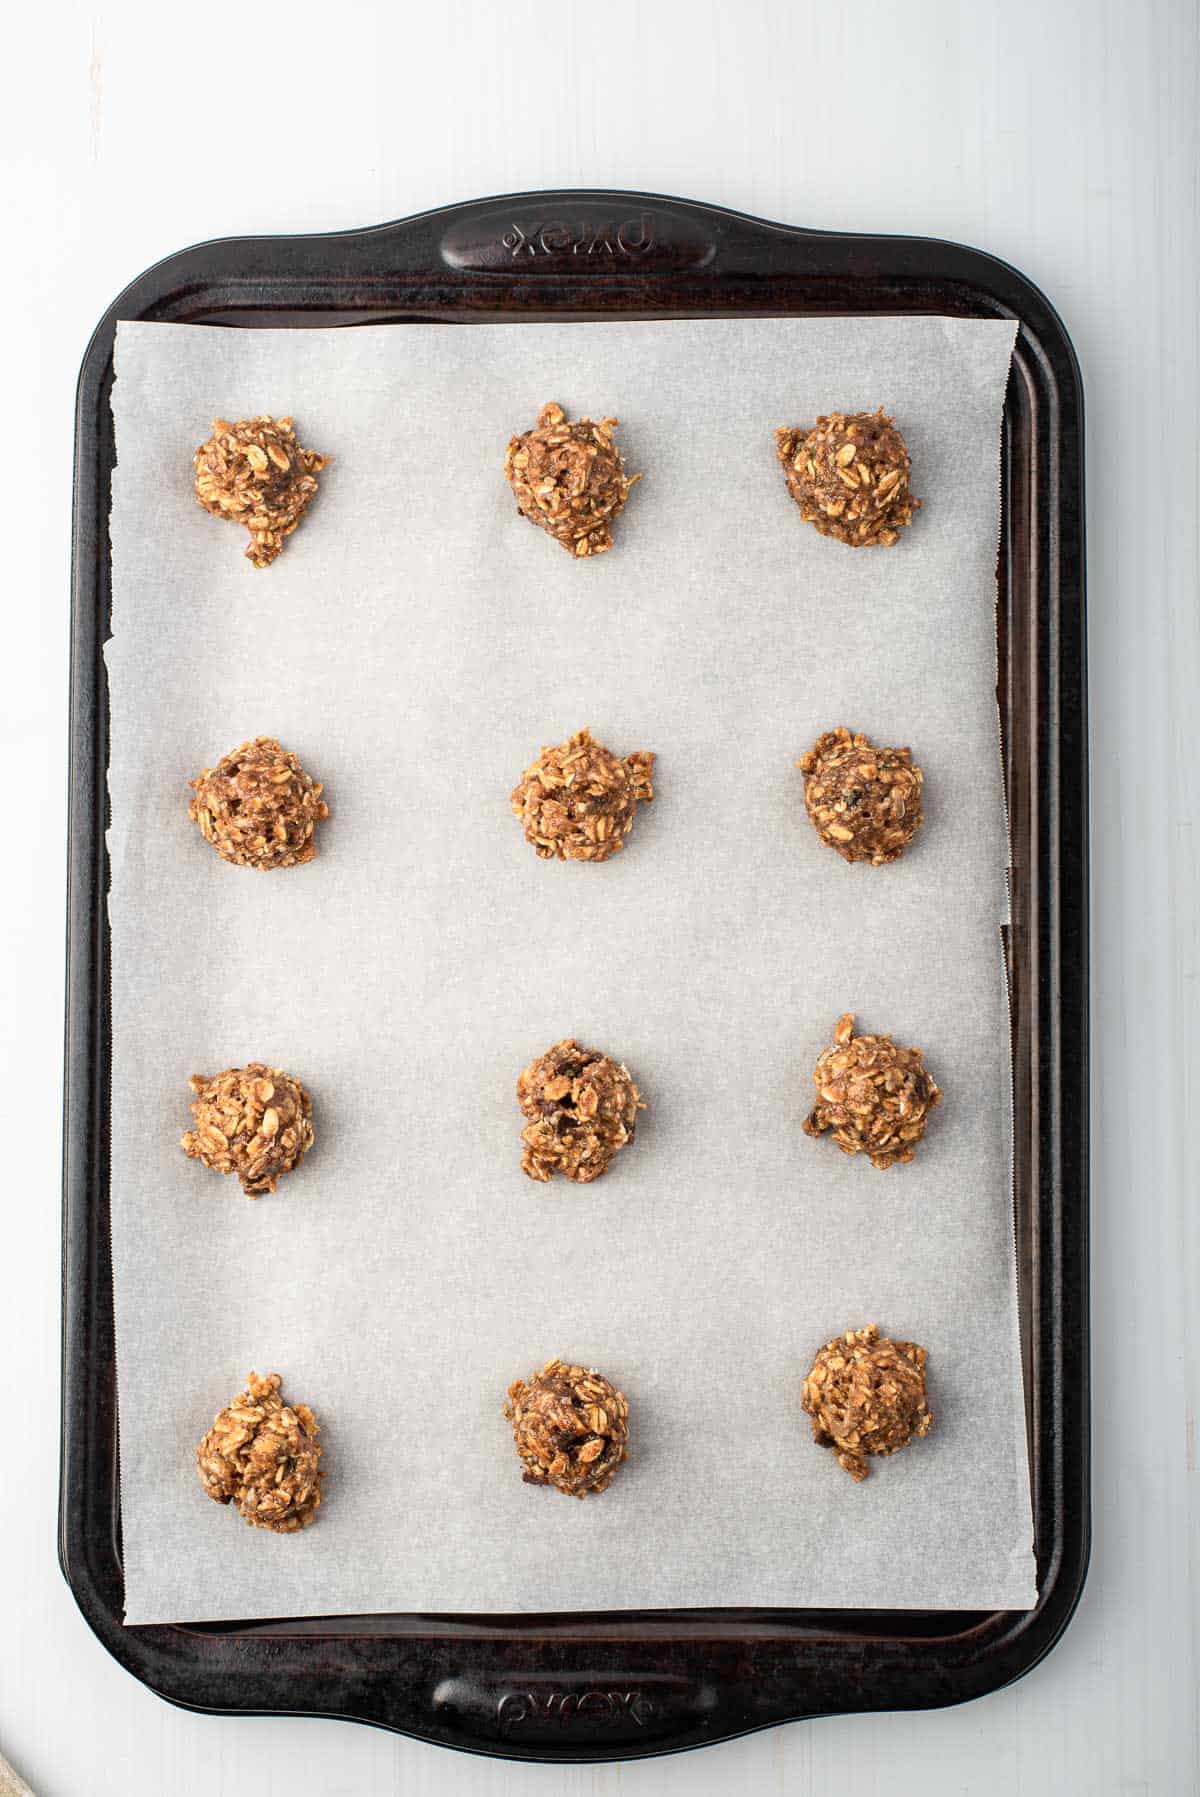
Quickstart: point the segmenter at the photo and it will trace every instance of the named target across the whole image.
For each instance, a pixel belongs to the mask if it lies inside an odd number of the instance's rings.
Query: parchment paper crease
[[[1006,857],[993,699],[999,424],[1014,328],[1004,323],[912,318],[251,331],[122,324],[117,339],[111,694],[113,1021],[112,1203],[126,1611],[129,1622],[376,1611],[512,1611],[720,1605],[1026,1607],[1035,1600],[1010,1201],[1005,998],[999,953]],[[897,549],[853,552],[802,525],[774,460],[773,427],[878,404],[898,414],[925,506]],[[198,1437],[252,1368],[277,1371],[324,1425],[327,1500],[315,1528],[292,1538],[252,1530],[202,1495],[192,1464]],[[928,1346],[935,1431],[857,1487],[809,1437],[799,1383],[822,1340],[868,1320]],[[914,1165],[882,1173],[801,1136],[815,1057],[843,1010],[922,1049],[946,1096]],[[629,1062],[650,1103],[636,1143],[597,1186],[537,1188],[520,1174],[516,1072],[569,1032]],[[575,412],[616,413],[635,488],[612,553],[581,567],[517,516],[500,471],[505,441],[553,397]],[[586,723],[617,751],[656,750],[658,794],[621,857],[601,867],[539,863],[507,809],[508,792],[539,747]],[[186,819],[187,779],[254,733],[277,734],[325,784],[333,813],[312,866],[267,876],[223,865]],[[507,1383],[556,1352],[601,1367],[630,1397],[633,1457],[607,1495],[581,1504],[523,1486],[501,1409]],[[294,413],[303,443],[336,456],[313,508],[273,568],[257,572],[241,555],[246,537],[193,503],[191,455],[215,416]],[[927,822],[910,855],[890,869],[845,866],[806,824],[795,758],[838,721],[912,748],[927,774]],[[275,1197],[254,1202],[180,1153],[191,1075],[256,1058],[287,1067],[314,1092],[317,1149]]]

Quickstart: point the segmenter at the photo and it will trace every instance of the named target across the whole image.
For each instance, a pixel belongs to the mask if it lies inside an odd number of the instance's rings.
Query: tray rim
[[[63,1362],[59,1563],[86,1620],[119,1663],[171,1703],[210,1712],[340,1715],[494,1757],[572,1762],[663,1754],[807,1715],[960,1702],[1018,1678],[1048,1652],[1068,1624],[1083,1587],[1090,1541],[1087,1397],[1087,800],[1082,383],[1067,332],[1044,296],[1015,268],[985,253],[941,240],[813,231],[663,194],[588,189],[489,196],[356,231],[208,240],[160,260],[122,290],[92,334],[78,380],[72,534],[71,733],[64,1111]],[[1046,746],[1055,780],[1037,799],[1036,833],[1053,876],[1053,926],[1039,977],[1050,1061],[1050,1156],[1037,1170],[1036,1207],[1049,1207],[1038,1280],[1052,1282],[1057,1315],[1031,1315],[1031,1394],[1050,1403],[1050,1435],[1036,1444],[1061,1499],[1050,1533],[1038,1528],[1040,1601],[1029,1613],[739,1611],[606,1613],[604,1617],[412,1618],[427,1628],[354,1634],[338,1616],[321,1633],[254,1634],[264,1624],[127,1627],[85,1524],[96,1519],[78,1488],[106,1441],[115,1466],[115,1394],[96,1405],[97,1354],[112,1376],[111,1276],[93,1197],[95,1177],[107,1180],[102,1022],[94,1016],[104,923],[107,716],[101,655],[108,598],[106,481],[113,461],[107,389],[116,321],[192,305],[232,297],[272,279],[288,288],[288,313],[322,311],[318,301],[349,282],[359,302],[342,326],[386,309],[389,321],[458,311],[540,315],[687,315],[661,300],[692,299],[701,313],[797,311],[757,302],[785,286],[819,283],[817,311],[845,312],[848,292],[929,288],[931,303],[898,309],[944,313],[947,287],[974,309],[1019,320],[1017,364],[1047,410],[1044,483],[1039,491],[1037,613],[1057,730]],[[616,213],[654,213],[677,231],[686,259],[661,271],[609,262],[582,272],[555,263],[513,276],[484,232],[498,213],[552,209],[601,230]],[[355,1689],[384,1675],[351,1656],[335,1672],[308,1666],[314,1643],[389,1642],[391,1679],[424,1684],[424,1706],[356,1701]],[[503,1728],[503,1702],[540,1676],[547,1649],[570,1712],[539,1717],[519,1740]],[[292,1688],[255,1703],[235,1687],[262,1674],[247,1644],[291,1641]],[[578,1707],[616,1683],[655,1693],[653,1725]],[[472,1672],[431,1684],[437,1644],[453,1643]],[[867,1625],[902,1618],[965,1626],[880,1635]],[[466,239],[468,264],[445,267],[440,250],[453,227]],[[107,1551],[119,1569],[116,1487],[109,1490]],[[715,1667],[708,1684],[684,1671],[700,1648]],[[722,1678],[721,1663],[756,1659],[749,1678]],[[716,278],[722,295],[705,307],[703,281]],[[393,258],[382,276],[372,264],[380,248]],[[107,1330],[98,1290],[109,1277]],[[1053,484],[1053,516],[1040,515]],[[339,251],[361,265],[337,268]]]

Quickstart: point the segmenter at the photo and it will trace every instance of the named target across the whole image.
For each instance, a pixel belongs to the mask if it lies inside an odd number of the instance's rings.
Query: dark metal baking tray
[[[63,1265],[64,1299],[60,1560],[85,1618],[115,1658],[162,1697],[197,1710],[344,1716],[479,1753],[533,1760],[584,1761],[661,1754],[809,1715],[948,1705],[997,1688],[1033,1667],[1066,1627],[1084,1583],[1089,1541],[1088,1272],[1087,802],[1082,387],[1071,344],[1046,298],[1013,268],[970,248],[931,240],[809,232],[667,196],[591,191],[499,196],[348,234],[216,241],[173,255],[135,280],[106,313],[86,352],[78,389],[75,457]],[[117,319],[271,328],[441,321],[925,312],[1016,319],[1020,325],[1005,406],[1002,535],[998,565],[999,694],[1012,839],[1012,921],[1007,944],[1014,1019],[1015,1219],[1040,1601],[1028,1614],[744,1609],[503,1616],[376,1615],[195,1626],[124,1626],[109,1221],[110,987],[105,836],[108,717],[102,649],[111,617],[107,520],[114,448],[109,399]]]

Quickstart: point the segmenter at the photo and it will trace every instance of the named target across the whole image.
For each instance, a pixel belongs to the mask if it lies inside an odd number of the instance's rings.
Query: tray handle
[[[763,251],[781,228],[700,204],[638,193],[585,191],[520,194],[465,204],[439,213],[441,262],[456,271],[531,276],[627,277],[631,274],[666,274],[711,267],[715,272],[736,243],[738,266],[745,267],[747,252]]]
[[[450,1730],[457,1745],[473,1742],[486,1752],[507,1751],[522,1757],[540,1751],[556,1758],[603,1757],[605,1749],[649,1751],[668,1742],[680,1745],[702,1742],[721,1718],[728,1733],[728,1698],[711,1682],[648,1669],[625,1673],[598,1666],[590,1670],[568,1669],[505,1673],[459,1672],[442,1677],[431,1692],[435,1730]]]

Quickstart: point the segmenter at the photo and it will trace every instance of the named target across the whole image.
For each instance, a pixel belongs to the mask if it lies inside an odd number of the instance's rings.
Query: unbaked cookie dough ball
[[[584,728],[557,746],[543,746],[538,759],[529,766],[511,795],[511,808],[522,824],[525,836],[540,858],[604,862],[620,851],[633,825],[637,805],[654,800],[652,779],[655,754],[640,750],[621,760]]]
[[[916,1144],[923,1138],[930,1112],[941,1099],[941,1092],[925,1067],[921,1049],[898,1046],[889,1035],[853,1035],[854,1014],[844,1014],[835,1027],[834,1045],[821,1052],[812,1075],[819,1099],[802,1126],[806,1134],[815,1137],[829,1129],[837,1146],[848,1154],[866,1154],[876,1169],[912,1161]]]
[[[275,738],[263,736],[241,744],[190,783],[193,793],[187,813],[221,858],[233,864],[265,870],[301,865],[316,857],[315,825],[330,816],[322,783],[314,781],[291,751],[285,750]]]
[[[805,803],[808,815],[821,839],[849,862],[865,861],[878,866],[898,860],[922,823],[923,771],[913,763],[911,749],[874,746],[867,737],[841,726],[822,734],[797,764],[804,776]]]
[[[584,417],[570,424],[562,407],[552,402],[542,407],[536,427],[509,440],[504,471],[522,515],[554,537],[566,551],[578,559],[599,554],[612,548],[612,524],[625,505],[630,490],[641,475],[626,476],[623,458],[612,436],[618,420],[611,418],[595,421]]]
[[[295,1532],[310,1525],[321,1502],[321,1444],[316,1440],[320,1428],[307,1404],[285,1404],[280,1396],[281,1376],[275,1372],[261,1378],[251,1370],[246,1390],[219,1414],[197,1448],[197,1472],[206,1494],[220,1504],[234,1504],[242,1517],[253,1526],[280,1533]]]
[[[634,1140],[637,1114],[645,1105],[626,1066],[570,1038],[561,1040],[523,1070],[517,1082],[518,1103],[528,1121],[523,1133],[522,1170],[533,1180],[546,1183],[557,1173],[576,1183],[590,1183],[606,1172],[617,1153]]]
[[[801,516],[821,533],[854,547],[894,545],[920,503],[909,491],[910,459],[903,436],[881,409],[874,413],[832,414],[818,418],[815,427],[782,428],[776,431],[777,453],[792,497],[800,507]]]
[[[251,537],[245,553],[255,567],[266,567],[280,555],[286,537],[293,533],[318,490],[317,476],[333,458],[299,446],[291,417],[261,416],[234,421],[213,420],[213,435],[194,452],[196,501],[214,516],[245,526]]]
[[[524,1481],[580,1498],[603,1490],[610,1484],[620,1464],[627,1458],[628,1404],[623,1394],[598,1372],[554,1358],[527,1379],[510,1384],[504,1414],[510,1420]]]
[[[811,1418],[814,1442],[834,1449],[838,1462],[857,1483],[869,1477],[868,1457],[890,1455],[929,1432],[933,1419],[927,1404],[925,1378],[926,1350],[914,1343],[881,1337],[876,1323],[859,1330],[851,1330],[822,1346],[802,1387],[801,1406]]]
[[[254,1062],[243,1067],[227,1069],[212,1077],[192,1076],[194,1127],[183,1135],[181,1145],[186,1155],[223,1174],[236,1174],[247,1197],[275,1192],[280,1178],[297,1167],[314,1141],[311,1098],[304,1085],[280,1069]]]

